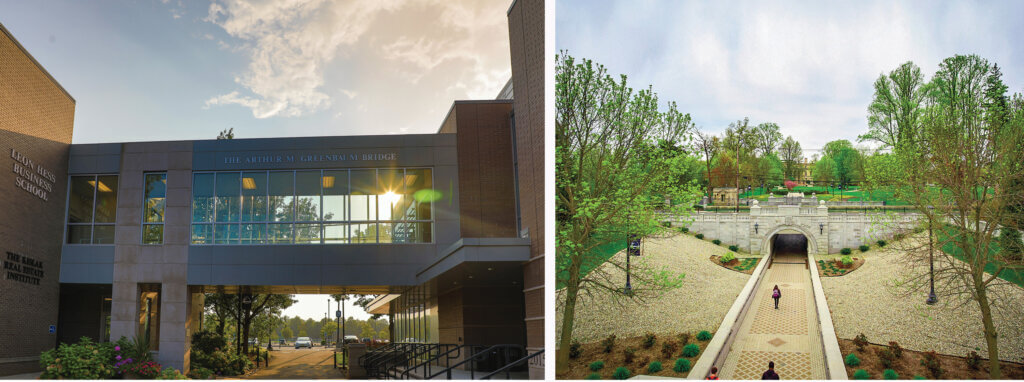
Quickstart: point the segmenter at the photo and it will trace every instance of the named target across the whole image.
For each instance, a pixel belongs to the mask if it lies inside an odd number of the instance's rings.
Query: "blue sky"
[[[935,73],[942,59],[958,54],[977,54],[1000,66],[1011,92],[1024,92],[1024,25],[1019,19],[1024,13],[1024,1],[953,2],[923,1],[724,2],[557,0],[556,48],[578,58],[588,58],[605,65],[611,75],[625,74],[634,90],[652,85],[662,102],[675,101],[702,130],[720,133],[732,122],[749,116],[752,123],[777,122],[784,135],[793,135],[808,152],[836,138],[854,140],[868,128],[866,111],[872,96],[874,79],[909,60],[920,66],[927,80]]]
[[[511,76],[506,12],[511,0],[474,1],[398,0],[331,1],[327,0],[89,1],[42,0],[38,1],[0,1],[0,21],[77,101],[73,143],[160,140],[213,139],[220,130],[233,127],[238,138],[297,136],[435,133],[454,99],[493,99]]]

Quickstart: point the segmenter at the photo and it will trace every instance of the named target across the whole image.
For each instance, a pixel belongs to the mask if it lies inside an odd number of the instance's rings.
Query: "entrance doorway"
[[[789,263],[806,264],[808,251],[808,240],[806,236],[802,234],[775,234],[771,241],[772,251],[774,258],[773,262],[778,263]]]

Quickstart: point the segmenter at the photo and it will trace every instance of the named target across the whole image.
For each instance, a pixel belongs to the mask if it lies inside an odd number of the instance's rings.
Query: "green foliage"
[[[590,363],[589,367],[591,371],[596,371],[600,370],[604,368],[605,364],[603,361],[599,360],[591,363]]]
[[[606,353],[610,353],[613,349],[615,344],[616,336],[617,335],[611,334],[610,335],[601,341],[601,346],[603,347],[603,351]]]
[[[970,351],[966,358],[966,362],[968,367],[973,370],[978,370],[980,366],[982,359],[976,351]]]
[[[854,339],[853,342],[859,352],[863,352],[869,344],[867,337],[863,333],[859,333]]]
[[[862,369],[858,369],[853,373],[853,378],[857,380],[865,380],[870,379],[870,375],[866,370]]]
[[[879,240],[876,242],[879,247],[883,247],[886,246],[887,242],[884,240]]]
[[[934,351],[924,352],[922,358],[920,361],[921,366],[924,366],[931,374],[934,379],[940,379],[944,371],[942,370],[940,361],[936,352]]]
[[[683,233],[687,233],[689,232],[689,228],[687,227],[681,227],[679,230]]]
[[[721,240],[717,239],[713,239],[715,240],[712,240],[712,243],[716,244],[714,245],[719,245],[721,244]]]
[[[923,380],[928,379],[924,377],[919,375],[915,375],[911,378],[914,380]]]
[[[211,353],[215,351],[227,349],[227,342],[224,337],[213,332],[204,330],[196,332],[192,335],[191,341],[192,345],[192,351],[198,351],[207,353]]]
[[[684,358],[678,358],[675,362],[673,369],[674,371],[679,373],[686,372],[690,371],[692,367],[691,360]]]
[[[597,373],[591,373],[585,377],[585,379],[590,380],[599,380],[601,379],[601,375]]]
[[[841,257],[840,261],[841,261],[843,265],[848,267],[853,265],[853,260],[849,255],[845,255]]]
[[[582,344],[577,341],[578,340],[573,340],[570,346],[569,354],[569,358],[572,359],[577,359],[582,353]]]
[[[77,344],[61,344],[56,348],[43,352],[40,356],[40,364],[43,369],[40,379],[106,379],[111,377],[116,373],[113,366],[115,353],[114,344],[108,343],[96,343],[87,337],[82,337]]]
[[[694,236],[699,239],[703,239],[704,237],[705,236],[701,233],[699,233]]]
[[[167,367],[162,369],[160,373],[155,379],[162,380],[183,380],[188,378],[179,371],[171,367]]]
[[[890,368],[888,368],[883,371],[883,378],[887,380],[895,380],[900,379],[898,373],[894,370]]]
[[[771,191],[772,193],[773,194],[779,196],[784,196],[788,195],[789,191],[790,190],[780,190],[776,189]]]
[[[671,228],[671,222],[669,221],[664,221],[662,222],[661,223],[662,227],[669,228]]]
[[[720,260],[724,265],[724,263],[728,263],[736,259],[736,257],[734,253],[733,252],[729,252],[721,256]]]
[[[1002,227],[998,241],[999,246],[1002,256],[1005,258],[1012,261],[1019,261],[1024,259],[1024,242],[1022,242],[1021,232],[1015,229],[1008,227]]]
[[[734,252],[738,251],[739,247],[736,245],[731,245],[727,247],[729,248],[729,250]]]
[[[651,362],[648,366],[648,372],[651,373],[655,373],[660,371],[664,368],[663,367],[662,363],[658,361],[653,361],[655,362]]]
[[[694,342],[693,344],[689,344],[683,347],[682,356],[690,358],[697,356],[700,352],[700,346]]]
[[[844,363],[848,366],[854,367],[860,365],[861,362],[859,358],[855,354],[851,353],[846,356],[844,360]]]
[[[628,369],[624,367],[619,367],[617,368],[616,368],[612,375],[612,379],[624,380],[629,378],[631,374],[629,370],[630,369]]]
[[[840,251],[841,254],[844,255],[850,255],[852,252],[853,251],[849,248],[842,248]]]
[[[869,250],[869,246],[867,245],[861,245],[857,248],[862,252],[865,252]]]
[[[877,355],[882,366],[886,368],[892,368],[897,358],[892,350],[888,348],[881,348],[876,350]]]
[[[656,336],[655,334],[651,332],[646,332],[642,341],[642,347],[646,349],[652,348],[656,341]]]
[[[255,366],[248,356],[234,352],[234,347],[228,347],[225,339],[218,334],[208,331],[201,331],[193,334],[193,347],[190,358],[192,365],[192,371],[188,375],[206,373],[203,369],[207,369],[212,373],[218,375],[239,375]]]
[[[701,341],[707,341],[711,340],[713,336],[712,335],[709,331],[701,331],[697,334],[696,338]]]
[[[198,379],[202,380],[209,379],[214,375],[213,371],[207,368],[197,366],[193,366],[187,376],[192,379]]]

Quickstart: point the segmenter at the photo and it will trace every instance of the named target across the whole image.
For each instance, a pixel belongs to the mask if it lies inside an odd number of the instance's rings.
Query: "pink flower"
[[[121,350],[120,346],[115,346],[115,351],[119,351]]]
[[[122,358],[120,355],[117,355],[115,358],[115,359],[120,361]]]

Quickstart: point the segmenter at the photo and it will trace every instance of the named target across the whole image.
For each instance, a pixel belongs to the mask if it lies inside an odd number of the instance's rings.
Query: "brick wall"
[[[49,334],[49,325],[56,325],[58,317],[60,250],[63,237],[68,151],[72,136],[75,102],[16,41],[7,30],[0,24],[0,262],[8,260],[7,251],[42,261],[42,274],[37,285],[10,279],[6,269],[0,273],[0,356],[0,376],[39,370],[38,357],[41,352],[54,347],[57,334]],[[12,156],[12,149],[33,161],[31,173],[36,173],[34,166],[38,165],[52,173],[54,181],[50,183],[44,200],[18,186],[27,181],[25,175],[13,172],[16,161]]]

